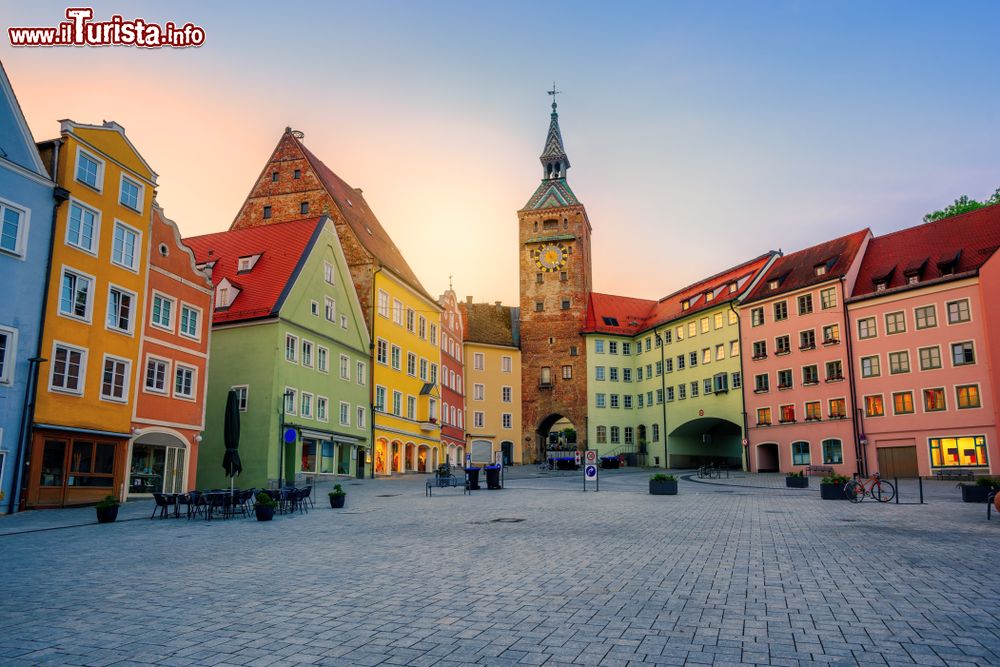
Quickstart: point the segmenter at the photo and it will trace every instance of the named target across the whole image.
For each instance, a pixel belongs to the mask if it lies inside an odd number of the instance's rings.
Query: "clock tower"
[[[545,451],[557,447],[585,449],[587,432],[586,349],[582,335],[591,288],[591,228],[586,211],[567,183],[566,173],[570,166],[560,131],[554,88],[549,129],[540,159],[543,169],[541,182],[525,206],[518,212],[520,288],[520,343],[522,354],[522,432],[525,438],[524,452],[533,452],[536,460],[541,460]],[[565,433],[568,428],[575,431],[576,443],[574,447],[572,433]]]

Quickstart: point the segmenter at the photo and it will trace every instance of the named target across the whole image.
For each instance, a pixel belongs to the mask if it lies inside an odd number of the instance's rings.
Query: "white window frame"
[[[317,371],[327,374],[329,373],[329,359],[330,353],[329,348],[318,345],[316,347],[316,367]],[[320,363],[322,359],[323,363]]]
[[[315,417],[317,421],[328,423],[329,421],[329,397],[318,395],[316,397],[316,406]]]
[[[197,393],[198,371],[197,367],[179,362],[174,363],[172,378],[171,395],[175,398],[194,402],[197,398]],[[192,371],[191,380],[191,395],[182,394],[177,392],[177,384],[176,386],[177,372],[182,369]]]
[[[324,281],[331,286],[335,286],[335,273],[333,264],[329,262],[324,261]]]
[[[362,386],[365,386],[367,383],[367,365],[365,361],[358,360],[356,365],[357,377],[357,383]]]
[[[249,385],[244,384],[242,385],[233,385],[231,389],[237,391],[237,404],[239,412],[247,412],[249,404]]]
[[[512,373],[512,356],[508,355],[503,355],[501,358],[501,373]]]
[[[127,209],[141,215],[144,209],[145,185],[139,180],[129,176],[123,171],[120,177],[118,203]],[[127,181],[138,188],[137,205],[135,208],[128,204],[122,201],[124,190],[124,183]]]
[[[134,227],[115,218],[115,223],[111,231],[111,263],[133,273],[139,273],[139,267],[142,263],[142,231]],[[132,264],[127,264],[123,261],[120,262],[115,259],[115,234],[120,227],[126,236],[123,236],[122,244],[129,233],[135,234],[135,247],[132,256]],[[126,246],[122,245],[122,256],[124,257]]]
[[[314,343],[310,340],[302,338],[300,344],[300,355],[301,365],[306,368],[314,368],[315,362],[315,354],[314,356],[315,347]]]
[[[359,405],[356,409],[356,427],[360,429],[365,429],[367,426],[367,411],[365,406]]]
[[[507,429],[512,429],[513,427],[512,417],[512,413],[502,413],[502,428]]]
[[[102,401],[124,404],[128,403],[130,395],[131,377],[131,360],[120,356],[104,353],[102,360],[101,369],[100,390],[99,399]],[[103,380],[106,366],[109,361],[124,364],[125,368],[124,381],[122,388],[122,397],[118,398],[105,394],[104,391]]]
[[[293,334],[286,332],[285,336],[283,352],[283,357],[286,362],[298,365],[300,352],[299,347],[299,337]],[[289,339],[294,340],[294,344],[292,347],[293,353],[293,357],[289,358],[288,354],[289,346]]]
[[[379,289],[377,293],[377,311],[378,315],[385,318],[389,319],[391,310],[389,293],[384,290]]]
[[[203,309],[188,303],[181,301],[177,321],[178,322],[177,329],[179,335],[186,338],[196,341],[201,341],[201,331],[204,314]],[[185,308],[196,313],[197,319],[196,333],[192,335],[183,330],[183,317]]]
[[[157,395],[166,396],[170,396],[170,387],[169,383],[173,380],[173,375],[172,360],[169,358],[147,353],[143,367],[142,386],[144,392]],[[162,390],[150,387],[147,382],[149,365],[153,362],[164,364],[165,368],[164,373],[164,386]]]
[[[100,242],[101,215],[101,211],[71,196],[69,200],[66,215],[66,230],[64,239],[65,245],[79,250],[95,257],[97,256]],[[94,227],[92,239],[92,246],[88,248],[72,241],[70,237],[70,223],[71,211],[73,206],[77,206],[94,214]]]
[[[59,300],[58,315],[72,320],[92,323],[94,304],[94,299],[97,282],[95,276],[86,273],[74,268],[63,265],[61,268],[58,289]],[[86,308],[86,314],[83,318],[72,313],[63,312],[62,307],[62,299],[63,281],[67,273],[70,273],[89,282],[88,298]],[[73,302],[75,303],[75,292]]]
[[[314,401],[315,395],[310,392],[302,391],[299,395],[299,417],[303,419],[314,419]]]
[[[149,319],[151,326],[169,332],[174,333],[175,329],[175,317],[178,300],[164,293],[153,290],[150,298],[150,317]],[[171,304],[171,308],[168,327],[154,321],[154,313],[155,303],[157,298],[167,301]]]
[[[340,378],[347,381],[350,381],[350,357],[345,354],[340,354],[339,357],[340,368],[339,370]]]
[[[297,416],[298,402],[298,390],[287,385],[282,393],[283,409],[285,416]],[[285,396],[290,392],[293,394],[290,398],[291,409],[289,409],[289,397]]]
[[[324,300],[324,318],[331,323],[336,323],[336,299],[325,295]]]
[[[103,188],[105,172],[105,161],[90,151],[85,149],[81,146],[77,146],[77,151],[73,171],[73,180],[99,193],[103,193]],[[97,164],[96,185],[92,185],[84,181],[79,178],[79,167],[81,162],[80,158],[82,154]]]
[[[512,386],[502,386],[501,397],[502,395],[501,402],[506,403],[512,403]]]
[[[393,299],[392,306],[392,319],[394,323],[400,326],[403,326],[404,320],[404,313],[405,307],[403,302],[398,299]]]
[[[52,345],[51,366],[49,374],[48,390],[51,392],[80,396],[84,396],[85,388],[89,352],[88,348],[78,346],[58,340],[54,340]],[[78,379],[78,389],[69,389],[62,387],[58,387],[53,384],[55,367],[56,352],[59,347],[72,351],[81,353],[80,367],[80,371]]]
[[[3,223],[3,218],[6,208],[17,212],[20,216],[17,231],[15,238],[15,244],[13,249],[8,250],[0,247],[0,254],[7,254],[25,259],[27,252],[31,210],[27,207],[1,197],[0,198],[0,227]]]
[[[124,287],[113,283],[109,283],[107,302],[105,317],[105,328],[109,331],[130,336],[134,336],[138,296],[135,292]],[[131,299],[130,315],[127,329],[121,329],[116,326],[111,326],[108,320],[111,313],[111,295],[113,290],[129,295]]]
[[[13,384],[17,355],[17,350],[18,330],[10,327],[0,326],[0,334],[4,335],[8,338],[3,355],[0,359],[0,385],[9,385]]]

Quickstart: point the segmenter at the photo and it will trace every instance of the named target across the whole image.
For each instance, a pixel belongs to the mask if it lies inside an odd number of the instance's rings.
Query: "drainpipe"
[[[848,371],[849,391],[852,405],[856,405],[855,376],[852,340],[853,336],[848,315],[846,285],[846,279],[843,275],[840,279],[842,289],[841,292],[844,303],[843,309],[845,330],[843,337],[846,343],[848,362]],[[866,475],[867,465],[859,437],[863,427],[863,419],[860,407],[855,407],[851,414],[852,430],[856,453],[856,472],[861,475]]]
[[[746,378],[744,369],[742,349],[739,356],[741,387],[741,395],[743,403],[742,420],[742,434],[741,441],[746,440],[747,444],[743,445],[745,462],[745,470],[752,473],[751,468],[749,449],[748,426],[748,416],[745,409],[746,401]],[[736,315],[737,319],[738,332],[741,331],[741,326],[740,315],[738,311],[734,306],[734,301],[730,299],[729,304],[730,310]],[[741,344],[741,335],[738,333],[738,345]]]
[[[70,194],[68,190],[56,184],[53,190],[54,205],[51,220],[51,233],[47,256],[45,275],[43,285],[43,296],[40,302],[39,328],[35,355],[30,359],[25,398],[22,409],[15,460],[15,477],[13,491],[8,507],[8,513],[12,514],[19,510],[21,500],[28,482],[30,470],[30,457],[28,450],[31,433],[31,426],[34,422],[36,402],[35,397],[40,364],[48,360],[42,357],[42,346],[46,321],[46,311],[48,303],[48,293],[51,285],[52,263],[55,242],[58,212],[62,203],[68,200]],[[55,182],[59,159],[60,139],[53,143],[52,173],[51,177]]]
[[[664,462],[666,469],[670,468],[667,428],[666,394],[665,391],[665,377],[666,373],[665,364],[665,338],[659,333],[654,330],[654,334],[661,351],[661,366],[660,370],[661,384],[661,393],[662,399],[661,403],[662,411],[662,424],[663,422],[662,434],[664,449]]]
[[[371,310],[369,370],[370,402],[370,441],[369,445],[371,454],[370,479],[375,479],[375,470],[376,454],[374,450],[375,444],[375,418],[376,414],[374,373],[375,367],[375,350],[376,340],[374,334],[374,326],[376,314],[376,276],[383,268],[380,263],[372,274],[372,281],[370,310]]]

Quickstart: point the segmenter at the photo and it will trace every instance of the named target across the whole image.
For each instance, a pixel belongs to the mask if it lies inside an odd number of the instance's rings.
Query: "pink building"
[[[886,476],[926,476],[939,469],[960,468],[983,473],[1000,471],[1000,451],[997,439],[997,354],[1000,350],[1000,262],[995,253],[1000,243],[1000,205],[931,223],[923,224],[871,240],[848,302],[856,380],[855,393],[867,471],[877,471]]]
[[[465,410],[463,344],[463,322],[455,292],[450,288],[437,300],[443,309],[440,322],[441,366],[441,379],[440,383],[442,407],[441,422],[441,443],[446,449],[448,463],[455,465],[462,465],[466,448],[465,433]]]
[[[808,466],[823,466],[844,474],[852,474],[858,465],[859,452],[849,369],[849,340],[844,329],[846,325],[845,295],[850,294],[871,234],[867,229],[778,258],[740,306],[741,351],[743,362],[743,389],[751,470],[756,472],[806,470]]]

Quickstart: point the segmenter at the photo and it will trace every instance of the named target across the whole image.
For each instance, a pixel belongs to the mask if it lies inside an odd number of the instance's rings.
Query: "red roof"
[[[417,290],[427,298],[436,303],[435,299],[426,291],[405,259],[366,202],[361,191],[352,187],[340,178],[304,145],[290,130],[286,130],[298,146],[312,167],[361,245],[373,255],[375,259],[400,277],[411,287]]]
[[[301,220],[279,223],[186,238],[183,242],[192,249],[199,264],[215,262],[212,271],[212,281],[217,287],[225,278],[241,291],[228,309],[213,311],[213,322],[218,323],[254,319],[271,316],[277,313],[311,242],[325,218],[310,218]],[[237,274],[238,258],[259,254],[259,258],[250,271]]]
[[[869,243],[851,297],[875,294],[875,282],[886,282],[885,290],[915,288],[929,281],[946,280],[976,272],[1000,248],[1000,205],[994,205],[963,214],[912,227],[875,238]],[[908,282],[910,276],[915,276],[918,282],[912,286]]]
[[[690,285],[657,301],[595,293],[590,294],[584,333],[603,333],[631,335],[726,302],[743,294],[759,271],[767,264],[773,253],[767,253],[747,262]],[[731,284],[736,284],[735,292],[728,291]],[[707,294],[712,294],[713,298],[708,301]],[[684,307],[686,301],[689,307]]]
[[[753,291],[744,301],[747,303],[786,293],[842,277],[848,272],[870,230],[865,229],[781,257],[775,262]],[[772,289],[769,284],[775,280],[779,281],[778,287]],[[818,274],[816,269],[821,266],[825,268],[822,274]]]

